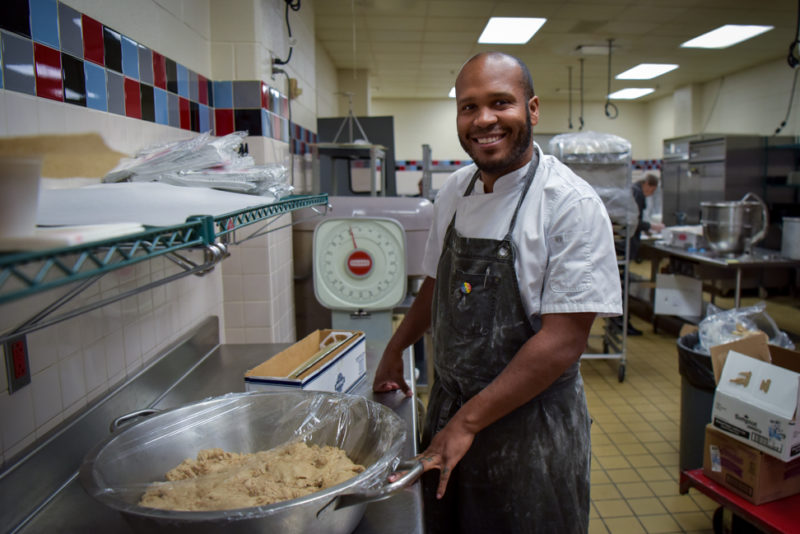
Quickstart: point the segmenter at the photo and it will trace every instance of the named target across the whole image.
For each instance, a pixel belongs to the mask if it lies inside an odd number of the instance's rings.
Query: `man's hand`
[[[445,494],[450,475],[457,464],[464,456],[474,441],[475,434],[468,429],[465,425],[461,424],[460,419],[456,416],[438,433],[434,436],[430,445],[418,458],[423,464],[424,472],[434,469],[440,469],[439,482],[436,495],[437,499],[441,499]]]
[[[387,348],[382,357],[376,371],[373,383],[373,392],[387,392],[397,390],[401,390],[407,398],[412,396],[412,392],[404,378],[404,367],[402,357],[402,352],[397,352]]]

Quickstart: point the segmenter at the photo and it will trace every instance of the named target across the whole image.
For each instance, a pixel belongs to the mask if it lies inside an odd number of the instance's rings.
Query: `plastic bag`
[[[629,141],[616,135],[591,131],[567,133],[554,136],[549,143],[550,153],[566,164],[575,163],[591,164],[630,163],[631,159],[631,145]]]
[[[752,306],[727,310],[722,310],[710,303],[705,318],[699,323],[699,344],[695,349],[708,355],[710,347],[735,341],[754,332],[761,331],[767,334],[770,344],[793,350],[795,346],[787,334],[779,329],[774,321],[766,312],[766,303],[762,301]]]
[[[260,195],[270,194],[279,199],[291,193],[294,189],[292,185],[288,183],[288,171],[285,166],[278,164],[269,164],[265,165],[237,168],[206,169],[197,171],[173,172],[164,173],[159,176],[159,181],[173,185],[196,187],[207,187],[241,193]]]

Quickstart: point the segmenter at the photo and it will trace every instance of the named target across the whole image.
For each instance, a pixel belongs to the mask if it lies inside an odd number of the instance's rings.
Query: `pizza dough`
[[[271,450],[245,454],[227,452],[218,448],[200,450],[196,459],[186,459],[179,465],[166,473],[167,482],[154,483],[148,487],[140,501],[141,506],[170,510],[191,511],[223,510],[259,506],[300,497],[340,483],[364,471],[364,467],[352,462],[342,449],[329,446],[308,445],[302,442],[297,442]]]

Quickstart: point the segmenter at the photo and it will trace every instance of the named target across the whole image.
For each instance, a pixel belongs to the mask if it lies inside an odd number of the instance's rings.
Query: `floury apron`
[[[577,362],[543,393],[478,433],[469,450],[453,471],[443,500],[435,500],[439,470],[428,472],[423,477],[426,524],[428,533],[527,533],[560,534],[583,533],[587,532],[590,500],[590,425],[579,367]],[[432,313],[436,378],[432,387],[422,442],[422,451],[463,404],[489,384],[506,366],[520,348],[535,332],[523,306],[514,265],[516,252],[511,237],[520,207],[531,185],[538,163],[533,160],[525,179],[525,184],[503,240],[462,237],[455,228],[455,213],[448,227],[438,267]],[[470,195],[480,172],[473,176],[464,196]]]

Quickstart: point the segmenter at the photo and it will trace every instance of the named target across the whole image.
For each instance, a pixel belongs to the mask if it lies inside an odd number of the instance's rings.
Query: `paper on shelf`
[[[275,199],[272,195],[256,196],[202,188],[188,188],[153,182],[138,183],[121,183],[99,184],[71,189],[43,189],[40,193],[37,221],[38,226],[84,225],[129,222],[152,226],[166,226],[184,223],[188,217],[195,215],[207,215],[216,216],[247,208],[273,203]]]
[[[70,246],[138,233],[145,230],[143,225],[136,223],[116,223],[107,224],[37,228],[31,236],[8,237],[0,238],[0,252],[21,251],[31,251]]]

